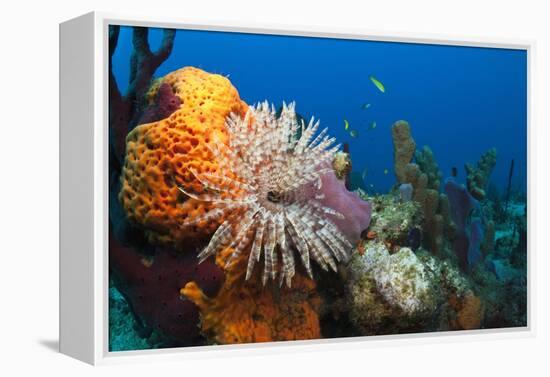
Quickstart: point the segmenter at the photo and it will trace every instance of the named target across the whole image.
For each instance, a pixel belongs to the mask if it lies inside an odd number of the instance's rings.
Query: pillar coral
[[[485,198],[486,194],[485,190],[488,183],[491,172],[496,164],[497,152],[495,148],[492,148],[482,155],[475,167],[467,163],[465,167],[467,174],[467,186],[468,190],[473,197],[478,200],[482,200]]]
[[[408,122],[404,121],[397,121],[392,127],[392,135],[394,150],[394,168],[395,174],[399,183],[408,183],[406,170],[408,165],[413,157],[417,145],[411,135],[411,131]]]
[[[414,155],[415,157],[415,161],[418,165],[421,171],[425,173],[427,176],[428,181],[427,185],[430,189],[439,190],[442,175],[431,148],[425,145],[421,150],[417,150]]]
[[[119,197],[129,219],[143,228],[150,242],[168,244],[182,249],[182,242],[187,238],[199,238],[209,236],[220,224],[216,222],[200,223],[193,227],[182,228],[179,224],[185,219],[191,219],[208,211],[212,203],[198,201],[187,197],[178,190],[178,184],[200,194],[205,189],[195,178],[189,169],[192,168],[199,172],[217,173],[218,167],[207,145],[213,139],[226,143],[228,136],[225,127],[225,119],[232,112],[244,116],[248,107],[240,98],[237,91],[227,78],[191,67],[186,67],[173,72],[156,81],[147,94],[147,98],[152,99],[163,96],[158,90],[167,91],[168,86],[181,103],[177,109],[166,118],[150,123],[139,125],[129,133],[126,139],[126,157],[121,179],[122,185]]]
[[[424,217],[424,242],[435,255],[439,254],[444,246],[445,239],[453,236],[454,228],[449,215],[449,203],[446,195],[439,192],[441,174],[432,152],[430,148],[426,146],[420,151],[415,152],[416,144],[411,134],[410,127],[406,121],[397,121],[392,127],[392,134],[394,149],[394,165],[395,173],[399,183],[404,184],[410,183],[413,187],[413,200],[421,205]],[[411,161],[415,155],[415,162]]]
[[[318,314],[321,303],[320,297],[316,291],[316,285],[314,281],[298,273],[293,277],[292,288],[280,287],[276,284],[262,286],[260,274],[256,274],[251,280],[245,282],[244,275],[246,268],[246,258],[241,256],[227,272],[224,284],[215,298],[211,298],[194,282],[187,283],[181,290],[181,294],[191,300],[200,308],[201,316],[201,330],[211,342],[219,344],[247,343],[292,340],[316,339],[321,337]],[[218,256],[216,262],[220,266],[225,266],[226,259],[232,253],[232,249],[227,249]]]

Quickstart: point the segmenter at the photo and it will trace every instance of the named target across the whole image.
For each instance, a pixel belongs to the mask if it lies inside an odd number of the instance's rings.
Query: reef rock
[[[423,312],[429,312],[434,309],[435,299],[435,288],[433,284],[433,277],[410,248],[401,248],[396,254],[391,254],[383,244],[376,244],[367,249],[363,256],[354,261],[352,272],[355,279],[370,278],[374,281],[378,292],[390,306],[398,308],[407,315],[414,315]]]
[[[370,199],[373,210],[369,227],[369,231],[371,238],[375,241],[383,242],[390,245],[407,246],[413,246],[409,244],[409,236],[412,229],[416,229],[421,226],[423,219],[422,211],[418,203],[411,201],[403,201],[399,198],[393,195],[380,195]]]
[[[372,243],[363,254],[358,253],[354,255],[349,266],[349,275],[346,301],[349,307],[349,317],[353,325],[364,335],[427,331],[439,331],[478,328],[481,324],[483,313],[483,301],[473,293],[470,281],[451,263],[433,256],[421,248],[415,255],[410,248],[402,248],[392,255],[382,243]]]

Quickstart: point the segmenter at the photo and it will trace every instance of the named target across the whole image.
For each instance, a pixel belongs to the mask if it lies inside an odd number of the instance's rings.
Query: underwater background
[[[150,295],[159,296],[157,283],[135,290],[132,285],[144,287],[161,248],[181,248],[181,244],[166,246],[165,238],[144,235],[147,223],[136,222],[122,199],[125,185],[123,171],[129,167],[122,148],[110,150],[110,198],[111,248],[127,253],[111,263],[110,308],[110,347],[111,351],[177,346],[435,331],[527,326],[526,258],[527,122],[527,54],[522,50],[202,31],[176,30],[170,52],[158,61],[145,86],[154,88],[155,80],[187,66],[227,77],[245,103],[251,105],[266,100],[278,107],[296,101],[296,113],[308,121],[313,115],[347,152],[342,171],[347,189],[370,204],[368,220],[346,271],[340,268],[337,273],[317,272],[317,283],[297,282],[297,289],[309,299],[295,298],[292,290],[270,293],[272,309],[255,314],[245,328],[262,328],[254,321],[270,323],[268,335],[248,334],[234,323],[220,330],[221,323],[230,321],[223,310],[210,310],[208,299],[181,297],[185,308],[167,302],[139,304]],[[135,90],[136,66],[140,67],[132,27],[121,26],[112,40],[111,80],[110,113],[111,120],[122,107],[129,115],[118,119],[132,130],[148,110],[143,89],[126,107],[116,105],[114,98]],[[417,199],[418,185],[395,176],[400,136],[421,153],[407,161],[428,177],[426,190],[436,191],[435,209],[428,208],[427,199]],[[162,257],[178,274],[187,269],[202,279],[225,279],[212,268],[171,254]],[[152,52],[162,49],[164,30],[150,28],[144,35]],[[166,305],[166,311],[147,309],[147,305]],[[248,296],[263,295],[262,290],[249,289]],[[161,327],[183,321],[186,327]],[[279,304],[285,298],[295,305]],[[180,286],[171,288],[180,296]],[[264,299],[250,299],[258,305]],[[432,229],[440,227],[437,237]],[[139,260],[137,268],[128,267]]]

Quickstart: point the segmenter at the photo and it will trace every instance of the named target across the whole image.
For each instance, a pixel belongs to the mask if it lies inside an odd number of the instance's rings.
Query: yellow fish
[[[358,131],[354,130],[351,130],[350,132],[350,136],[352,136],[354,138],[358,137]]]
[[[364,104],[361,108],[363,109],[367,109],[370,108],[371,104],[369,103]]]
[[[345,118],[344,121],[345,130],[348,130],[349,128],[349,123]]]
[[[369,78],[378,89],[383,93],[385,93],[385,88],[383,84],[377,79],[373,76],[370,76]]]
[[[376,122],[372,122],[371,127],[370,125],[370,129],[375,129],[377,125],[377,123]]]
[[[390,172],[389,171],[388,169],[384,169],[384,175],[386,175]]]

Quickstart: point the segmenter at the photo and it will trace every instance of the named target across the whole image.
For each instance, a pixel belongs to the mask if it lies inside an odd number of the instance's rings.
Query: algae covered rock
[[[409,236],[412,229],[420,228],[423,220],[422,214],[419,204],[413,201],[404,201],[392,195],[380,195],[369,199],[372,204],[373,210],[369,230],[375,239],[392,245],[411,246]]]
[[[435,321],[440,294],[437,277],[415,253],[409,248],[401,248],[396,254],[391,254],[382,242],[371,245],[362,255],[355,253],[350,264],[350,277],[348,285],[348,301],[350,308],[350,320],[363,335],[387,333],[394,333],[399,331],[408,330],[434,329],[436,325]]]
[[[371,276],[375,282],[378,291],[384,298],[387,303],[394,307],[397,307],[407,314],[415,314],[426,310],[430,311],[434,309],[434,288],[432,284],[433,277],[428,271],[410,248],[401,248],[396,254],[390,254],[384,246],[379,244],[366,251],[362,258],[362,266]]]
[[[362,255],[358,253],[354,254],[349,266],[349,277],[347,289],[347,300],[349,307],[349,319],[362,335],[434,331],[457,329],[462,329],[457,322],[461,310],[474,300],[466,302],[466,298],[473,294],[471,283],[452,263],[433,256],[425,250],[421,249],[416,253],[405,247],[392,254],[384,244],[371,242]]]

